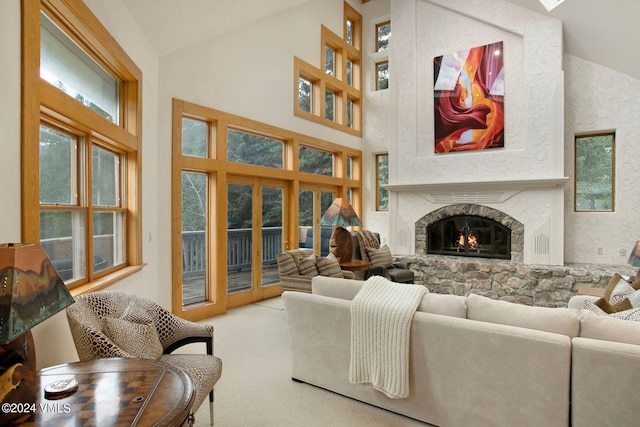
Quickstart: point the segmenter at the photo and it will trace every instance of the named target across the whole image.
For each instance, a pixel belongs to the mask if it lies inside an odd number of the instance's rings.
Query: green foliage
[[[576,137],[576,209],[591,211],[611,211],[613,204],[613,134],[606,135]]]
[[[283,148],[284,146],[282,141],[232,129],[229,129],[227,134],[228,138],[228,151],[227,156],[229,161],[282,169],[283,167]]]

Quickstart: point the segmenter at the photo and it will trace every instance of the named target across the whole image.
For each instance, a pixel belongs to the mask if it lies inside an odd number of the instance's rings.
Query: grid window
[[[376,210],[381,211],[388,211],[389,207],[388,205],[389,201],[388,190],[382,186],[388,184],[388,154],[377,154],[376,159]]]
[[[376,25],[376,52],[380,52],[385,51],[389,48],[389,41],[391,34],[391,25],[390,21],[387,21]]]
[[[389,78],[388,61],[384,61],[376,64],[376,73],[377,77],[376,84],[376,90],[388,89]]]
[[[325,70],[326,74],[335,77],[336,75],[336,51],[327,46],[325,49]]]
[[[361,63],[362,59],[361,48],[362,16],[348,4],[344,1],[344,34],[340,37],[324,26],[321,26],[320,67],[306,63],[295,56],[294,61],[294,115],[357,136],[362,136],[361,99]]]
[[[318,175],[333,176],[334,157],[332,153],[303,146],[301,146],[299,152],[299,168],[301,172],[306,172]]]
[[[73,41],[43,13],[41,13],[41,50],[40,77],[73,98],[99,114],[108,120],[117,124],[119,120],[119,82]]]
[[[334,121],[335,119],[336,96],[334,92],[327,90],[325,93],[325,117],[327,120]]]
[[[208,155],[208,147],[209,143],[208,139],[209,128],[207,123],[205,122],[188,118],[183,118],[182,129],[182,155],[206,158]]]
[[[298,108],[302,111],[309,113],[313,113],[312,106],[312,93],[313,87],[312,83],[308,80],[304,78],[300,77],[298,87]]]
[[[231,129],[229,129],[227,136],[227,157],[229,161],[282,169],[283,167],[283,141],[262,136],[252,133]]]

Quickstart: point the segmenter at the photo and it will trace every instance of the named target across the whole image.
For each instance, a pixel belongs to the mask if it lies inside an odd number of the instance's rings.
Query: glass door
[[[257,178],[230,177],[227,189],[227,282],[228,308],[280,295],[279,277],[276,260],[278,253],[282,252],[284,245],[283,228],[285,224],[284,211],[285,183],[276,181]]]
[[[325,257],[329,252],[329,242],[333,229],[332,227],[322,227],[318,225],[319,221],[323,214],[329,207],[336,196],[338,190],[327,188],[321,188],[318,186],[306,186],[299,191],[299,247],[313,249],[315,253]]]

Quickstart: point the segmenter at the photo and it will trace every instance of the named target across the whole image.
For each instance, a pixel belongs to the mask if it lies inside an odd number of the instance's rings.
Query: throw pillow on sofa
[[[317,258],[316,263],[319,275],[326,276],[330,277],[343,278],[342,270],[337,259],[333,254],[330,254],[326,257],[321,257]]]
[[[393,267],[393,259],[389,247],[385,244],[378,248],[367,248],[366,252],[372,267],[381,266],[387,268]]]
[[[593,302],[585,303],[585,308],[594,311],[599,314],[597,309],[601,310],[606,314],[610,314],[627,311],[636,308],[640,308],[640,280],[630,283],[620,275],[616,273],[609,282],[605,290],[603,297]]]
[[[315,253],[309,256],[298,260],[298,268],[301,275],[314,277],[319,274],[316,264],[316,258]]]

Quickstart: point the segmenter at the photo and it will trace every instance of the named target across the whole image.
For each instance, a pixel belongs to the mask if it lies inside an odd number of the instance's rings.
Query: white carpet
[[[215,425],[219,427],[235,426],[250,427],[277,427],[300,426],[306,427],[373,426],[386,427],[425,426],[426,424],[334,394],[307,384],[297,383],[291,380],[291,360],[286,315],[280,297],[250,305],[232,309],[227,314],[204,321],[215,326],[214,353],[223,360],[222,376],[215,388]],[[203,427],[209,424],[208,399],[196,413],[196,427]]]

